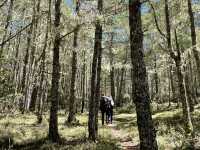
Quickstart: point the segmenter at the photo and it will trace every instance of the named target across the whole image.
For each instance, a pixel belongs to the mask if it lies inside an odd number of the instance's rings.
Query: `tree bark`
[[[83,58],[84,56],[83,68],[82,75],[83,73],[82,82],[82,100],[81,113],[85,112],[84,111],[85,104],[86,94],[86,88],[87,90],[86,85],[86,55],[85,57],[86,53],[84,50]]]
[[[135,89],[133,94],[134,98],[134,102],[136,106],[137,120],[138,127],[140,140],[140,149],[143,150],[157,150],[158,148],[156,138],[156,132],[154,128],[151,111],[150,108],[150,101],[148,89],[148,85],[146,67],[144,62],[143,41],[142,23],[141,16],[141,4],[140,0],[129,0],[129,19],[130,33],[131,55],[133,71],[132,85]]]
[[[187,68],[187,65],[185,68],[184,79],[184,81],[185,91],[187,95],[187,98],[186,96],[188,103],[190,112],[194,112],[194,102],[191,91],[191,87],[190,83],[189,76]]]
[[[50,96],[51,104],[50,115],[49,128],[49,132],[48,136],[50,141],[54,142],[58,142],[59,141],[58,124],[58,119],[57,115],[59,98],[59,86],[60,72],[59,53],[60,41],[61,43],[59,28],[60,24],[61,12],[61,4],[62,0],[56,0],[55,3],[55,17],[54,26],[57,32],[55,34],[54,46],[53,51],[53,66],[52,79],[52,83]]]
[[[16,88],[16,93],[18,89],[19,84],[18,86],[16,83],[17,83],[17,79],[19,72],[19,59],[18,61],[20,52],[19,49],[20,51],[20,46],[22,37],[21,32],[17,37],[17,42],[18,40],[16,47],[15,59],[14,63],[13,72],[14,76],[13,74],[13,81],[14,79],[16,86],[15,84]],[[24,16],[25,10],[24,8],[22,15],[23,13],[22,18],[23,20],[24,18]],[[22,30],[22,25],[21,28]]]
[[[27,44],[25,55],[24,58],[24,64],[22,74],[21,89],[22,90],[20,90],[23,95],[23,98],[20,105],[20,111],[21,109],[22,113],[24,113],[26,106],[27,98],[26,100],[27,90],[26,86],[27,76],[27,72],[30,73],[28,70],[30,69],[29,65],[27,64],[29,64],[30,52],[29,53],[31,46],[32,42],[31,44],[34,28],[35,19],[35,15],[36,15],[34,10],[35,8],[35,0],[34,1],[33,10],[32,19],[32,23],[29,30],[28,29]]]
[[[34,23],[33,28],[33,32],[32,43],[34,44],[31,44],[31,53],[30,62],[31,66],[33,65],[35,57],[35,53],[37,45],[36,42],[37,32],[39,19],[38,21],[37,16],[39,16],[40,12],[40,6],[41,0],[37,0],[37,2],[36,4],[36,0],[34,0],[34,7],[35,5],[33,12],[34,10],[33,23],[34,21],[33,25]]]
[[[101,29],[101,35],[99,40],[100,40],[99,46],[98,57],[97,72],[97,78],[95,97],[95,128],[96,136],[97,138],[98,130],[98,114],[99,110],[98,112],[99,109],[100,95],[101,79],[101,71],[102,55],[102,47],[101,43],[102,39],[102,26]]]
[[[180,50],[177,36],[176,31],[175,29],[175,38],[177,54],[175,61],[177,72],[178,81],[179,89],[180,98],[182,103],[182,107],[183,111],[182,109],[184,124],[186,133],[190,133],[189,134],[193,133],[193,127],[191,119],[190,110],[188,100],[188,94],[186,90],[186,88],[184,82],[184,77],[181,70],[181,54]],[[185,79],[187,79],[186,77]]]
[[[42,59],[41,64],[40,66],[41,70],[39,89],[38,100],[37,117],[38,123],[42,123],[43,117],[42,119],[42,115],[44,103],[45,88],[44,85],[45,75],[45,71],[46,55],[46,51],[48,43],[49,33],[51,21],[51,1],[53,0],[49,0],[48,16],[47,19],[45,39],[43,48],[41,58]]]
[[[177,55],[172,51],[171,40],[171,32],[170,17],[169,13],[168,0],[165,0],[165,9],[166,23],[166,27],[167,39],[168,49],[171,57],[175,62],[177,73],[178,81],[179,91],[180,99],[182,103],[183,115],[184,124],[186,133],[192,133],[193,131],[193,126],[191,120],[190,112],[189,110],[189,106],[187,98],[187,92],[185,90],[184,84],[184,80],[183,75],[181,69],[181,54],[178,41],[177,35],[175,29],[175,40]]]
[[[154,61],[154,67],[155,71],[154,75],[155,85],[155,92],[156,102],[159,103],[159,98],[160,100],[159,93],[159,84],[158,86],[159,82],[159,79],[157,71],[157,58],[155,54]]]
[[[26,91],[26,80],[28,65],[29,57],[29,53],[31,38],[33,28],[32,25],[28,31],[27,43],[26,52],[24,58],[24,62],[23,66],[22,75],[21,87],[20,89],[22,90],[20,90],[24,97],[20,103],[20,111],[22,111],[22,114],[25,108],[26,97],[25,99]]]
[[[170,78],[170,82],[172,94],[172,100],[174,100],[175,96],[175,89],[174,84],[173,73],[172,75],[173,68],[171,64],[170,67],[170,71],[169,69],[170,73],[169,71]]]
[[[192,43],[192,49],[196,64],[197,68],[198,76],[198,82],[200,85],[200,59],[199,54],[197,50],[197,43],[196,39],[197,41],[196,34],[195,25],[193,12],[192,7],[192,3],[191,1],[193,0],[187,0],[188,2],[188,12],[190,20],[191,37]]]
[[[30,111],[34,112],[35,110],[36,102],[38,94],[38,86],[36,85],[34,85],[31,97],[30,106],[29,107]]]
[[[111,83],[110,81],[111,86],[110,84],[111,88],[111,95],[114,101],[115,101],[115,73],[114,75],[115,70],[113,62],[114,61],[114,57],[112,49],[113,43],[113,37],[114,37],[113,33],[111,33],[110,48],[109,46],[110,56],[110,69],[111,67],[110,72],[110,79]]]
[[[195,74],[194,76],[195,72],[193,72],[194,67],[193,66],[191,54],[188,54],[189,64],[188,63],[189,70],[189,74],[190,78],[189,79],[191,82],[190,81],[191,85],[190,83],[191,87],[191,95],[193,99],[194,103],[194,104],[198,104],[197,100],[197,96],[195,90]]]
[[[125,69],[123,65],[123,68],[121,70],[121,77],[120,75],[121,79],[120,77],[119,87],[117,101],[117,105],[116,103],[117,107],[121,107],[122,105],[122,101],[123,97],[122,92],[124,79]]]
[[[107,95],[107,78],[105,74],[104,81],[104,95]]]
[[[12,14],[13,10],[14,0],[10,0],[10,4],[8,10],[8,14],[6,19],[6,23],[4,29],[4,33],[3,37],[2,42],[3,44],[1,45],[0,54],[0,59],[2,57],[3,53],[3,51],[5,43],[4,44],[3,42],[6,38],[7,36],[8,28],[10,24],[10,22],[12,19]]]
[[[88,123],[89,139],[93,141],[96,141],[98,135],[96,134],[98,133],[97,128],[97,124],[98,118],[97,120],[98,111],[98,107],[100,87],[100,83],[101,61],[101,56],[102,48],[101,44],[102,40],[102,26],[99,20],[98,19],[95,25],[95,41],[93,58],[92,67],[91,87],[91,92],[89,104],[89,116]],[[103,8],[103,0],[98,0],[98,9],[101,15]]]
[[[72,59],[72,69],[71,67],[72,71],[71,81],[70,94],[69,109],[69,113],[67,121],[69,123],[73,123],[71,122],[75,121],[75,107],[76,109],[75,104],[76,104],[75,99],[76,99],[75,96],[75,91],[76,93],[75,87],[76,83],[74,82],[76,82],[77,68],[77,54],[76,50],[77,44],[77,40],[78,36],[79,26],[77,26],[75,31],[74,32],[74,40],[73,47],[74,47]]]

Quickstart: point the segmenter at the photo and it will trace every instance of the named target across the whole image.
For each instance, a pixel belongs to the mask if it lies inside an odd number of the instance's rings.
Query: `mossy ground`
[[[66,126],[65,123],[66,119],[66,115],[61,111],[58,118],[59,128],[59,133],[62,139],[59,144],[55,144],[51,143],[46,139],[48,131],[48,114],[45,114],[43,120],[42,124],[37,124],[37,119],[35,115],[31,113],[28,113],[24,115],[18,114],[9,115],[0,118],[0,141],[1,147],[8,148],[10,144],[10,148],[16,149],[35,150],[33,149],[42,150],[55,150],[59,149],[62,150],[66,149],[73,150],[85,150],[89,149],[93,150],[113,150],[122,149],[120,142],[127,139],[136,145],[136,150],[139,142],[137,127],[136,115],[134,112],[128,113],[121,113],[115,112],[114,120],[115,120],[112,127],[108,126],[102,126],[99,120],[99,138],[97,143],[92,143],[87,140],[88,133],[87,132],[87,114],[80,114],[76,116],[80,123],[75,126]],[[184,149],[182,146],[185,141],[185,134],[183,128],[183,124],[181,116],[181,109],[171,108],[172,109],[164,108],[153,114],[153,118],[156,126],[157,134],[157,139],[160,150]],[[197,105],[195,111],[192,115],[193,119],[195,134],[195,146],[198,147],[200,140],[200,109]],[[10,139],[10,141],[8,140],[6,144],[6,139]]]

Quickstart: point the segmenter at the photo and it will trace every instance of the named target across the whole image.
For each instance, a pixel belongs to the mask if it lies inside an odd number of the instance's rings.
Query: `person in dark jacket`
[[[109,99],[107,98],[109,97],[104,97],[105,101],[105,105],[106,117],[106,124],[109,124],[110,119],[111,115],[111,104]]]
[[[108,123],[111,123],[112,125],[113,117],[113,112],[114,102],[112,96],[106,97],[107,99],[107,105],[106,103],[107,107],[108,119]]]
[[[100,102],[100,107],[102,118],[102,125],[104,125],[104,118],[106,111],[106,99],[103,94],[102,94]],[[106,118],[107,118],[107,117],[106,116]]]

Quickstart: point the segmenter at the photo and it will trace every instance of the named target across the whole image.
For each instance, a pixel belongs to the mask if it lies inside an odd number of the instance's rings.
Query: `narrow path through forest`
[[[121,149],[126,150],[139,150],[139,146],[137,142],[133,140],[127,132],[123,130],[119,129],[117,129],[117,123],[115,120],[113,124],[109,124],[108,126],[111,130],[111,135],[112,133],[113,138],[117,139],[119,143]]]

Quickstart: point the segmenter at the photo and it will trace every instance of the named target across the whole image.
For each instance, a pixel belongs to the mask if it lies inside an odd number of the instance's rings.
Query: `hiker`
[[[111,113],[110,109],[111,111],[111,101],[107,98],[109,97],[104,97],[105,101],[105,106],[106,110],[105,108],[106,112],[106,124],[108,124],[110,120]]]
[[[113,112],[114,102],[112,96],[110,96],[106,99],[108,99],[107,106],[108,104],[107,108],[108,106],[107,112],[108,110],[108,120],[112,125],[113,117]]]
[[[106,122],[107,124],[111,123],[112,125],[113,115],[113,110],[114,102],[112,98],[112,96],[107,97],[109,96],[103,96],[105,104],[104,103],[105,108],[106,118]]]
[[[100,108],[102,116],[102,125],[104,125],[104,117],[106,114],[106,122],[107,124],[110,123],[112,124],[113,116],[113,110],[114,102],[112,98],[112,96],[105,96],[102,94],[100,102]]]
[[[102,94],[100,101],[100,107],[102,118],[102,125],[104,125],[104,118],[106,111],[107,113],[106,108],[106,99],[104,95]],[[107,117],[107,114],[106,115]]]

